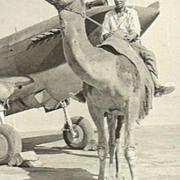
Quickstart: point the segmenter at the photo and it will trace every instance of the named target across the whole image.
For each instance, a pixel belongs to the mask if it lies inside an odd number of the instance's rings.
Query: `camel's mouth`
[[[59,7],[63,7],[67,5],[72,3],[74,0],[44,0],[46,1],[52,5],[54,5],[57,9]]]

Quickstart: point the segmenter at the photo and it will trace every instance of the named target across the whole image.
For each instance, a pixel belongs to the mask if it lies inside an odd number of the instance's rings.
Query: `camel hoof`
[[[125,177],[123,176],[121,177],[105,177],[104,180],[125,180]]]
[[[97,144],[95,140],[91,140],[86,146],[83,150],[86,151],[96,151],[97,149]]]
[[[127,179],[123,176],[119,177],[117,177],[116,180],[123,180]]]
[[[105,177],[104,180],[115,180],[115,178],[111,177]]]

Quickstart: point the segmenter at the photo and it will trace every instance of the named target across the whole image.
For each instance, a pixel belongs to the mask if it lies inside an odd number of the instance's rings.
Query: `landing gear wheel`
[[[70,147],[74,149],[83,149],[87,146],[88,142],[92,139],[94,135],[94,131],[92,126],[88,120],[82,117],[78,117],[80,116],[76,117],[72,117],[71,119],[76,136],[74,138],[71,133],[72,132],[70,132],[67,124],[65,124],[63,134],[64,140],[66,144]]]
[[[0,124],[0,164],[7,164],[12,158],[16,153],[20,153],[22,150],[22,142],[18,132],[12,127],[6,124],[2,124],[1,126]]]

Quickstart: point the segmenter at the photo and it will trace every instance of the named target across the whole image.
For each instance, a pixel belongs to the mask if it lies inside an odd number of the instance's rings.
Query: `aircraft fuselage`
[[[81,82],[79,78],[75,75],[67,64],[64,55],[63,50],[62,39],[60,31],[58,15],[48,20],[11,35],[0,40],[0,79],[6,78],[6,79],[14,77],[17,82],[16,77],[21,76],[28,77],[32,78],[34,82],[17,90],[11,97],[12,103],[12,109],[7,113],[10,114],[35,107],[44,106],[43,101],[39,103],[35,97],[37,93],[38,93],[44,90],[48,91],[48,94],[57,102],[62,100],[68,97],[68,93],[78,91],[81,87]],[[143,34],[145,31],[159,14],[159,10],[153,8],[135,7],[138,12]],[[101,29],[97,25],[93,23],[86,19],[86,28],[88,37],[94,46],[99,42],[100,38]],[[101,24],[104,18],[104,14],[108,11],[114,8],[109,6],[102,6],[93,8],[87,11],[87,15],[91,17],[97,21]],[[18,108],[16,105],[19,103]]]

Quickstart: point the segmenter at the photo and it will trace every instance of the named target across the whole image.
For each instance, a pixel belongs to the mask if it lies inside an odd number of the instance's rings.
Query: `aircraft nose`
[[[13,84],[4,82],[0,82],[0,100],[2,101],[7,100],[14,91],[14,87]]]

